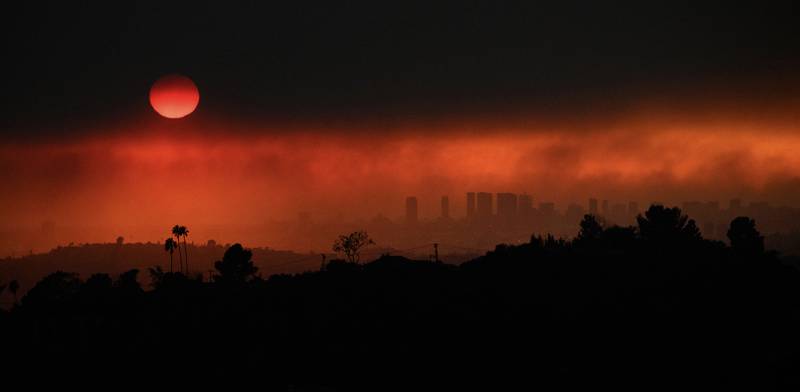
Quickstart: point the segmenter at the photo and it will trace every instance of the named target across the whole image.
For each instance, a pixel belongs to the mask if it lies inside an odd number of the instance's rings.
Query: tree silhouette
[[[164,244],[165,251],[169,252],[170,262],[170,273],[173,273],[173,254],[176,247],[178,247],[177,243],[170,237],[165,240],[165,246]],[[180,253],[180,248],[179,250],[179,255]]]
[[[689,240],[698,240],[702,238],[701,232],[699,228],[696,224],[695,220],[689,219],[686,225],[682,230],[683,238]]]
[[[184,247],[184,258],[186,266],[186,275],[189,276],[190,272],[190,270],[188,258],[188,254],[187,239],[189,232],[186,226],[180,226],[180,232],[183,237]]]
[[[163,282],[165,274],[163,270],[160,266],[148,267],[148,272],[150,276],[150,283],[151,287],[155,288],[159,288]]]
[[[76,274],[61,271],[57,271],[47,276],[41,280],[32,288],[27,293],[22,299],[22,305],[47,312],[48,311],[53,312],[58,311],[74,297],[81,285],[81,281]]]
[[[677,207],[669,208],[659,205],[651,205],[643,217],[640,213],[636,218],[639,228],[639,232],[643,239],[664,243],[672,243],[683,240],[693,240],[700,239],[700,233],[694,221],[689,219],[687,215],[683,215],[681,210]]]
[[[348,261],[354,263],[358,263],[360,260],[360,252],[362,248],[368,245],[374,244],[374,242],[364,230],[351,233],[348,235],[340,235],[338,239],[334,243],[332,249],[338,253],[344,253]]]
[[[214,276],[215,282],[228,283],[244,283],[251,279],[259,269],[254,264],[252,260],[252,251],[244,248],[241,244],[237,243],[226,250],[223,256],[223,259],[214,263],[215,269],[220,273]]]
[[[140,292],[142,289],[137,279],[139,271],[138,269],[133,269],[119,275],[117,279],[114,283],[114,287],[124,291],[131,292]]]
[[[19,283],[16,279],[9,282],[8,287],[9,291],[12,293],[13,297],[14,304],[18,303],[17,302],[17,293],[19,289]]]
[[[176,240],[175,243],[177,247],[179,254],[179,259],[180,271],[184,273],[184,270],[183,255],[179,245],[180,240],[180,236],[179,234],[180,230],[180,226],[178,225],[174,225],[171,231]]]
[[[604,230],[602,225],[594,215],[586,214],[583,219],[580,223],[580,230],[576,240],[583,241],[595,240],[600,237]]]
[[[731,221],[727,235],[734,251],[744,255],[756,255],[764,252],[764,238],[756,229],[755,220],[744,216],[740,216]]]
[[[179,243],[182,236],[183,237],[184,245],[184,257],[183,259],[185,264],[185,268],[184,272],[187,276],[189,275],[188,252],[186,238],[189,232],[186,226],[175,225],[172,230],[172,233],[178,240]]]
[[[82,289],[87,291],[96,292],[106,290],[112,288],[113,284],[111,277],[105,273],[97,273],[90,276],[83,285]]]

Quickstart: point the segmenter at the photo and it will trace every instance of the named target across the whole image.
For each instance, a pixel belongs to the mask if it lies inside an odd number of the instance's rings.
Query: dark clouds
[[[153,80],[168,72],[183,72],[196,80],[202,91],[201,108],[207,115],[256,123],[319,121],[360,122],[421,116],[428,117],[527,111],[569,114],[614,110],[636,102],[642,97],[702,97],[710,91],[721,91],[734,98],[778,101],[796,92],[800,62],[796,6],[789,2],[753,2],[749,4],[682,2],[487,2],[481,5],[464,2],[327,2],[277,5],[272,2],[190,2],[35,3],[5,12],[3,32],[6,55],[2,110],[4,131],[18,137],[21,132],[73,132],[108,124],[131,124],[146,113],[146,92]]]

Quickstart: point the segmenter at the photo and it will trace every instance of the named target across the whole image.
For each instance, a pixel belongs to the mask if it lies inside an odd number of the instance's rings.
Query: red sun
[[[167,118],[176,119],[184,117],[192,113],[199,103],[199,92],[197,87],[191,79],[185,76],[177,74],[172,74],[161,77],[153,84],[150,90],[149,98],[153,109],[161,115]]]

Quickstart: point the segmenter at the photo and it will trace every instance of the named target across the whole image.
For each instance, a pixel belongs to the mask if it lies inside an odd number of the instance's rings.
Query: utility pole
[[[326,256],[323,252],[323,254],[321,254],[321,260],[322,258],[321,265],[321,269],[319,270],[323,271],[325,268],[326,260]]]
[[[435,243],[433,244],[434,248],[434,259],[436,263],[439,263],[438,246],[439,244],[437,243]]]

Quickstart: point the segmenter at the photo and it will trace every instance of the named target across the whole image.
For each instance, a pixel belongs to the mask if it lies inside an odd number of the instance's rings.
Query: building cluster
[[[600,218],[608,225],[635,225],[637,216],[652,204],[665,204],[660,202],[652,202],[643,207],[636,201],[618,202],[589,198],[586,205],[571,202],[559,211],[554,202],[542,201],[535,205],[532,196],[528,194],[476,192],[466,192],[466,211],[459,223],[474,226],[484,226],[497,230],[509,230],[518,229],[525,233],[536,232],[548,232],[560,235],[571,235],[584,215],[590,214]],[[737,216],[745,215],[755,218],[760,226],[766,233],[775,232],[789,232],[798,230],[798,209],[786,207],[774,207],[765,202],[752,202],[746,205],[739,198],[730,200],[727,206],[721,206],[718,201],[685,201],[680,206],[682,211],[695,221],[707,238],[724,238],[730,221]],[[406,198],[405,224],[420,224],[420,219],[417,197],[410,196]],[[442,196],[438,222],[455,222],[451,210],[450,197]]]
[[[535,205],[532,196],[528,194],[475,192],[466,192],[466,209],[464,217],[466,222],[504,226],[526,223],[530,223],[532,219],[537,219],[542,223],[552,222],[556,218],[562,217],[566,219],[571,219],[576,223],[587,213],[604,217],[619,224],[624,224],[634,218],[640,212],[638,202],[629,202],[625,204],[609,204],[609,200],[603,200],[601,205],[595,198],[589,199],[588,210],[579,204],[573,203],[569,204],[563,212],[558,211],[554,202],[543,201]],[[414,224],[419,222],[419,207],[418,199],[413,196],[406,197],[405,223]],[[439,220],[452,220],[449,196],[442,196]]]
[[[528,193],[510,193],[468,192],[456,201],[452,196],[443,196],[434,204],[411,195],[404,200],[404,212],[395,220],[383,214],[364,219],[348,219],[343,215],[331,221],[312,221],[308,215],[299,216],[296,225],[280,225],[268,233],[272,243],[291,249],[330,249],[330,240],[340,234],[365,229],[381,248],[406,249],[422,247],[420,252],[430,252],[424,244],[438,243],[443,253],[466,252],[470,249],[473,254],[480,254],[476,249],[488,250],[501,243],[516,244],[529,242],[532,234],[549,234],[563,238],[573,238],[580,229],[579,224],[585,214],[592,214],[600,218],[607,225],[636,226],[636,216],[644,213],[651,204],[677,205],[670,203],[605,200],[601,198],[587,198],[586,202],[558,204],[544,200],[539,201]],[[695,220],[704,237],[710,239],[725,240],[729,224],[737,216],[748,216],[755,219],[759,230],[767,237],[767,245],[790,254],[800,254],[800,209],[774,206],[761,202],[745,203],[738,198],[724,204],[714,201],[689,201],[677,204],[689,217]]]

